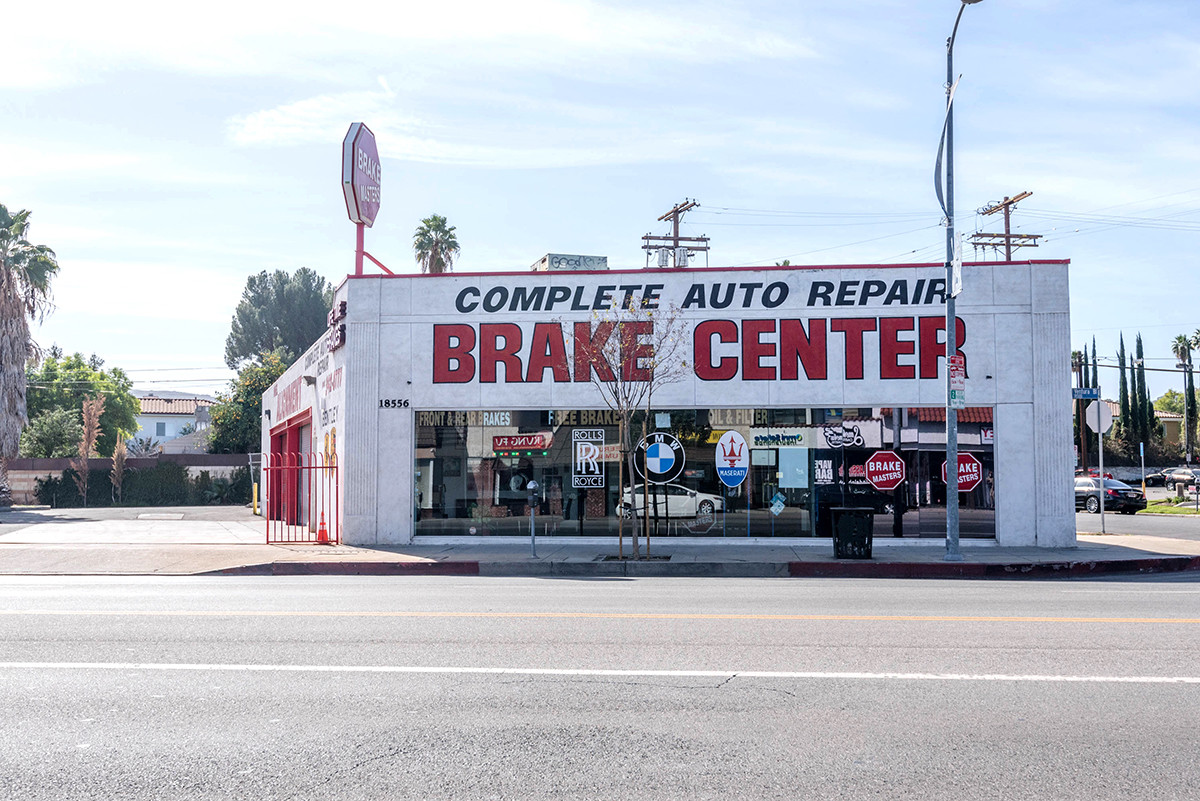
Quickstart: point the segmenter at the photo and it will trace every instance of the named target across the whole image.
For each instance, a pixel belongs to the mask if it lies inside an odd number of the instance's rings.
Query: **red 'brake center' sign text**
[[[698,378],[707,381],[754,380],[829,380],[829,347],[840,347],[845,380],[864,379],[867,349],[877,350],[878,379],[937,379],[945,347],[940,336],[946,326],[944,316],[882,316],[788,319],[702,320],[693,329],[691,363]],[[593,371],[603,381],[613,380],[613,369],[621,369],[624,380],[647,380],[653,322],[627,323],[630,335],[622,345],[619,365],[611,365],[601,356],[604,346],[614,334],[615,324],[538,322],[527,339],[523,330],[517,323],[437,324],[433,326],[433,383],[542,383],[548,373],[554,383],[589,382]],[[966,324],[958,317],[956,325],[956,342],[961,346],[967,339]],[[567,335],[566,325],[574,326]]]

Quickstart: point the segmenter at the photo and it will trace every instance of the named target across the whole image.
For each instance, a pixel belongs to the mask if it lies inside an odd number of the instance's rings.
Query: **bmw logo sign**
[[[635,453],[634,466],[639,477],[650,483],[660,484],[671,482],[682,473],[685,463],[685,457],[682,443],[673,435],[663,432],[656,432],[645,437],[638,445]]]

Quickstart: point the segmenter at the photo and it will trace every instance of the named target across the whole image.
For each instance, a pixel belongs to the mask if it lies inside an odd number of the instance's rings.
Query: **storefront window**
[[[668,484],[647,484],[621,476],[618,418],[609,410],[508,410],[422,411],[417,413],[416,482],[416,534],[421,535],[527,535],[530,529],[529,482],[536,482],[535,522],[539,536],[616,536],[619,520],[648,511],[653,536],[797,537],[830,536],[831,509],[842,506],[867,507],[875,511],[875,536],[945,537],[944,410],[939,408],[794,408],[790,409],[674,409],[636,415],[631,426],[637,442],[643,430],[671,433],[683,445],[684,467]],[[960,496],[962,537],[995,537],[992,410],[987,407],[960,411],[960,450],[977,461],[978,482]],[[717,442],[728,429],[740,432],[750,447],[748,475],[741,486],[726,488],[717,475]],[[905,481],[889,492],[875,489],[868,474],[868,460],[878,451],[894,451],[905,464]],[[575,443],[583,437],[590,446],[581,452]],[[583,466],[572,460],[582,454]]]

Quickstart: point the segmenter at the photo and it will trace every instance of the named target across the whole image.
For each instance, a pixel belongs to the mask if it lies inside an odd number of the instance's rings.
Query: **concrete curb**
[[[425,576],[471,576],[561,578],[611,577],[800,578],[1018,579],[1081,578],[1102,575],[1131,575],[1191,571],[1200,571],[1200,557],[1167,556],[1132,559],[1033,563],[920,563],[861,561],[817,562],[774,562],[566,561],[558,562],[536,561],[349,562],[287,561],[248,565],[203,572],[197,575],[254,576],[337,575]]]

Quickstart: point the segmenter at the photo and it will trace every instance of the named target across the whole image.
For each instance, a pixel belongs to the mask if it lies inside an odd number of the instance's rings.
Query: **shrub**
[[[179,506],[213,504],[248,504],[251,499],[251,472],[247,466],[237,467],[229,478],[212,478],[209,471],[203,471],[194,479],[189,477],[186,467],[172,462],[161,462],[149,469],[124,469],[119,501],[112,485],[112,472],[107,469],[90,469],[87,483],[87,506],[101,507],[116,506]],[[56,508],[76,508],[84,505],[79,490],[80,483],[74,469],[66,469],[60,475],[36,479],[35,494],[39,503]]]

